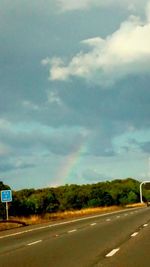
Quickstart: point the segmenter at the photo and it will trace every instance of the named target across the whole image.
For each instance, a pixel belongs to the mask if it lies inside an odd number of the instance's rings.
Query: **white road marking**
[[[73,230],[68,231],[68,233],[72,233],[77,231],[77,229],[73,229]]]
[[[97,223],[93,223],[89,225],[94,226],[97,225],[95,224]]]
[[[107,219],[105,220],[107,221],[111,221],[111,219],[109,218]]]
[[[18,233],[13,233],[1,236],[0,235],[0,239],[4,239],[5,238],[14,236],[19,235],[30,232],[34,231],[38,231],[39,230],[53,227],[63,225],[69,224],[80,221],[91,219],[102,217],[104,217],[108,215],[111,215],[125,212],[125,210],[121,210],[119,211],[111,212],[103,214],[95,215],[87,217],[76,219],[72,220],[59,223],[52,224],[48,225],[35,228],[27,230],[16,232]],[[133,210],[136,209],[138,208],[133,208]]]
[[[42,240],[38,240],[36,241],[35,241],[31,243],[27,244],[29,246],[34,245],[38,243],[42,242]]]
[[[41,227],[40,227],[32,229],[22,231],[15,233],[10,234],[8,235],[0,236],[0,240],[1,239],[9,237],[18,235],[30,232],[38,230],[44,229],[50,226],[43,226]]]
[[[145,227],[146,227],[149,225],[147,224],[142,225]]]
[[[136,232],[132,234],[131,237],[135,237],[138,233],[139,232]]]
[[[120,218],[120,216],[115,216],[118,218]]]
[[[116,248],[118,249],[114,249],[105,256],[107,257],[111,257],[118,252],[120,248]]]

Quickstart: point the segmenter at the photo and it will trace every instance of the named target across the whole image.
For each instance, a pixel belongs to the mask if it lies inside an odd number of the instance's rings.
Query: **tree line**
[[[140,194],[139,192],[140,182],[132,178],[128,178],[123,180],[121,179],[112,180],[112,181],[101,182],[94,184],[79,185],[75,184],[61,186],[48,188],[38,189],[24,189],[17,191],[13,191],[13,201],[9,205],[9,214],[12,216],[27,216],[35,214],[42,214],[70,210],[79,210],[85,208],[90,208],[103,206],[120,205],[124,205],[132,203],[136,203],[140,201]],[[5,203],[0,203],[0,216],[1,218],[5,217]],[[143,191],[143,198],[145,201],[150,198],[150,188]],[[0,190],[12,189],[7,185],[3,184],[3,182],[0,182]]]

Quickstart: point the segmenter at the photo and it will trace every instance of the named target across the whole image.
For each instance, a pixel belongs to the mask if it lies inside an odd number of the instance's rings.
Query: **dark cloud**
[[[148,142],[144,142],[138,143],[138,144],[140,148],[144,153],[148,153],[149,155],[150,151],[150,141],[146,141]]]
[[[33,168],[37,165],[36,164],[26,163],[24,162],[17,164],[17,162],[13,161],[15,162],[11,162],[11,160],[7,159],[6,162],[4,162],[0,160],[0,172],[4,173],[7,172],[17,170],[26,169]]]
[[[137,139],[139,138],[131,138],[129,139],[128,140],[128,145],[121,147],[127,152],[128,152],[132,149],[130,148],[134,148],[134,150],[138,150],[140,154],[140,151],[145,152],[143,153],[149,154],[150,152],[150,141],[141,141]]]
[[[29,129],[26,124],[27,129],[18,130],[18,129],[15,130],[12,128],[1,129],[0,136],[1,142],[7,146],[11,150],[10,154],[18,155],[22,154],[27,155],[35,154],[34,153],[39,151],[48,152],[48,151],[55,154],[66,155],[73,152],[74,152],[79,143],[79,145],[84,141],[86,137],[82,129],[71,129],[55,128],[57,129],[51,128],[45,128],[41,126],[43,125],[38,125],[34,128]]]
[[[44,92],[45,98],[41,104],[37,101],[31,102],[26,102],[30,105],[23,105],[24,97],[19,97],[23,100],[21,105],[18,98],[18,107],[14,99],[8,103],[7,118],[16,123],[16,124],[25,122],[28,131],[14,132],[9,131],[3,133],[1,130],[0,136],[4,143],[8,144],[22,153],[28,151],[29,152],[40,149],[47,150],[57,154],[67,154],[74,150],[74,144],[83,137],[78,132],[78,128],[85,128],[89,133],[87,139],[89,153],[98,156],[112,156],[116,155],[115,147],[113,145],[113,139],[123,134],[127,133],[129,128],[132,127],[137,130],[146,129],[149,127],[149,120],[150,112],[149,108],[150,94],[148,87],[149,77],[135,78],[130,77],[130,79],[125,81],[121,85],[120,83],[110,90],[105,90],[102,88],[87,86],[82,82],[76,80],[74,83],[66,84],[60,87],[60,83],[56,84],[55,91],[62,101],[62,105],[58,105],[57,103],[48,103],[46,96],[46,91]],[[32,124],[38,124],[40,130],[29,130]],[[54,130],[50,133],[48,128],[45,132],[41,129],[45,126]],[[64,131],[64,127],[72,129]],[[7,109],[7,106],[4,102],[3,106]],[[16,105],[14,109],[12,105]],[[11,91],[9,95],[9,98],[11,95]],[[29,101],[33,100],[31,97]]]

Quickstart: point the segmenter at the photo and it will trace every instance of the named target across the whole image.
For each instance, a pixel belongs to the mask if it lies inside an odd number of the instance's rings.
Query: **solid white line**
[[[0,239],[2,239],[13,236],[19,235],[30,232],[34,231],[38,231],[39,230],[53,227],[63,225],[69,224],[80,221],[91,219],[102,217],[104,217],[108,215],[111,215],[126,212],[124,211],[129,210],[127,209],[125,210],[123,210],[111,212],[103,214],[95,215],[82,218],[72,220],[59,223],[52,224],[45,226],[43,226],[27,230],[22,231],[15,233],[10,234],[2,236],[0,236]],[[134,208],[132,209],[136,209],[138,208]],[[139,208],[137,209],[141,209],[143,208]]]
[[[138,233],[139,232],[136,232],[132,234],[131,237],[135,237]]]
[[[93,223],[89,225],[94,226],[97,225],[95,224],[97,223]]]
[[[32,229],[22,231],[15,233],[10,234],[8,235],[0,236],[0,240],[1,239],[13,236],[19,235],[30,232],[38,230],[47,228],[49,226],[43,227],[45,226],[41,227],[40,227]]]
[[[116,248],[118,249],[114,249],[105,256],[107,257],[111,257],[118,252],[120,248]]]
[[[42,242],[42,240],[40,240],[27,244],[29,246]]]
[[[68,231],[68,233],[72,233],[78,231],[75,229]]]
[[[146,227],[149,225],[147,224],[142,225],[145,227]]]

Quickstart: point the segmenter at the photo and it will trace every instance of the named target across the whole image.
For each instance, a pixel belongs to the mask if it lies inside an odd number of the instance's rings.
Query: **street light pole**
[[[143,181],[140,185],[140,202],[143,203],[142,190],[142,185],[148,183],[150,183],[150,181]]]

